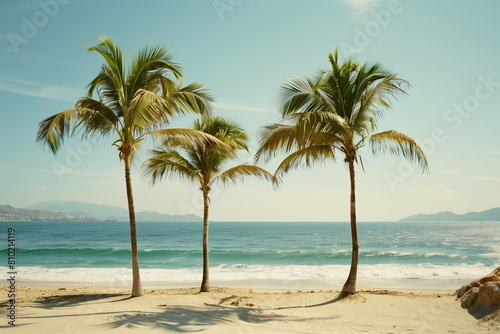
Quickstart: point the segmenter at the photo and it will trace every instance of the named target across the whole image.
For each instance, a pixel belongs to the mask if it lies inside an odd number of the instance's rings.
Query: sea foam
[[[223,282],[228,281],[251,280],[341,280],[346,278],[349,270],[349,265],[332,265],[318,266],[296,265],[279,266],[259,265],[222,265],[210,268],[211,280]],[[427,264],[410,265],[388,264],[381,264],[377,265],[358,265],[358,280],[427,279],[467,279],[476,277],[479,272],[490,272],[493,268],[482,264],[470,265],[451,265],[447,266]],[[107,282],[123,282],[131,280],[131,269],[123,267],[109,269],[105,268],[47,268],[35,267],[23,267],[18,274],[19,279],[24,282],[36,281]],[[141,277],[143,281],[160,282],[194,282],[201,279],[202,272],[201,268],[185,269],[141,269]]]

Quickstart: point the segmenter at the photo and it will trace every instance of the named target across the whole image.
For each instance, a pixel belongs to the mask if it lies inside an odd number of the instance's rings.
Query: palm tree
[[[363,166],[359,151],[368,141],[372,149],[372,153],[389,153],[407,158],[418,164],[426,171],[428,163],[423,152],[416,142],[406,134],[392,130],[371,134],[377,128],[378,122],[385,110],[391,107],[391,97],[406,93],[404,89],[409,84],[395,75],[384,71],[380,65],[369,66],[350,59],[343,63],[339,62],[337,48],[333,53],[327,54],[331,69],[321,71],[315,78],[302,77],[291,80],[283,86],[282,117],[285,124],[272,124],[265,126],[261,133],[260,146],[255,157],[256,162],[262,158],[268,160],[280,151],[288,154],[275,171],[275,183],[281,182],[283,175],[293,168],[303,165],[310,167],[313,162],[328,159],[335,161],[339,152],[343,154],[344,162],[348,165],[350,180],[350,214],[352,245],[352,258],[350,270],[347,280],[342,289],[342,298],[356,293],[356,284],[359,249],[356,220],[355,164],[359,163]]]
[[[140,279],[136,235],[136,223],[130,171],[131,162],[135,152],[140,146],[147,135],[174,137],[178,140],[188,143],[211,141],[214,139],[191,129],[160,129],[168,124],[172,116],[187,112],[206,113],[207,103],[213,100],[199,83],[193,83],[184,87],[177,79],[182,77],[179,66],[173,63],[167,49],[162,46],[145,47],[139,51],[128,70],[125,66],[121,50],[109,37],[103,35],[97,45],[88,47],[86,51],[94,51],[103,57],[105,61],[100,72],[87,86],[87,96],[79,99],[73,108],[49,117],[40,122],[36,142],[44,142],[55,155],[63,143],[65,137],[72,136],[80,129],[83,138],[115,136],[114,146],[118,148],[120,159],[124,161],[126,186],[130,223],[133,281],[132,296],[141,296],[143,293]],[[98,98],[92,98],[95,92]]]
[[[236,158],[238,150],[249,150],[246,144],[247,136],[238,125],[221,117],[205,118],[196,121],[194,127],[197,131],[202,131],[219,139],[225,146],[218,144],[202,143],[188,144],[169,139],[165,141],[162,148],[152,151],[152,157],[142,165],[145,169],[144,174],[151,177],[153,184],[167,176],[177,176],[199,184],[203,195],[204,204],[203,217],[203,274],[200,292],[210,292],[209,273],[208,238],[210,192],[212,185],[218,181],[224,183],[242,181],[247,176],[252,175],[273,181],[273,176],[267,171],[259,167],[244,163],[224,170],[226,163]]]

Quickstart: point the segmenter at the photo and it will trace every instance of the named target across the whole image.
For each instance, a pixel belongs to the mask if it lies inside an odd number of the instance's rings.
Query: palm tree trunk
[[[208,242],[208,238],[209,216],[209,202],[208,191],[203,191],[204,206],[203,229],[203,274],[201,288],[200,292],[210,292],[209,275],[209,265]]]
[[[348,162],[349,166],[350,182],[351,187],[350,194],[350,215],[351,225],[352,249],[352,257],[350,270],[349,275],[342,289],[341,295],[345,297],[356,293],[356,289],[357,271],[359,255],[359,248],[357,231],[356,220],[356,214],[355,191],[355,177],[354,160],[349,158]]]
[[[138,258],[136,226],[135,211],[133,197],[131,180],[130,169],[131,155],[123,157],[125,165],[125,173],[127,196],[129,213],[131,242],[132,260],[133,285],[132,288],[132,297],[137,297],[143,295],[143,291],[140,278],[139,265]]]

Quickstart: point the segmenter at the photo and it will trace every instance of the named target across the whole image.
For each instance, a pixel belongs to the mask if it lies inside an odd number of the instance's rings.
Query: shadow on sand
[[[240,321],[242,326],[246,324],[251,325],[255,325],[262,324],[273,321],[286,322],[307,322],[320,319],[318,318],[297,318],[275,313],[273,311],[302,308],[310,308],[323,306],[335,303],[344,299],[338,297],[333,300],[318,304],[302,306],[296,306],[273,308],[257,308],[247,307],[218,305],[205,303],[205,307],[200,307],[180,305],[162,307],[162,311],[130,314],[125,314],[115,317],[115,319],[105,325],[114,328],[119,328],[123,326],[127,328],[132,328],[135,326],[143,326],[151,328],[159,328],[176,332],[202,332],[206,327],[227,322],[234,325],[234,321]],[[329,316],[328,319],[337,318],[334,316]]]
[[[41,308],[50,309],[64,307],[72,306],[76,306],[90,301],[95,302],[102,301],[109,302],[111,301],[105,300],[113,297],[122,296],[123,298],[116,300],[110,302],[114,302],[118,302],[124,300],[130,299],[131,297],[125,294],[77,294],[73,295],[64,295],[43,297],[41,300],[35,302],[40,305]]]
[[[139,326],[150,328],[162,329],[174,332],[187,333],[204,331],[208,327],[226,322],[233,327],[235,322],[241,322],[241,326],[262,324],[273,321],[286,322],[306,322],[320,319],[318,318],[297,318],[274,313],[275,311],[291,309],[319,307],[335,303],[343,299],[338,298],[323,303],[311,305],[270,308],[259,308],[217,305],[205,303],[204,307],[181,305],[159,306],[158,311],[142,312],[135,310],[115,312],[99,312],[84,314],[75,314],[74,317],[87,316],[114,315],[105,322],[97,326],[112,329],[125,328],[132,329]],[[92,306],[97,302],[120,302],[130,299],[129,295],[119,294],[79,294],[75,295],[51,296],[36,302],[42,308],[49,309],[72,306],[76,306],[90,302]],[[109,300],[109,298],[120,297],[124,298]],[[329,316],[328,319],[337,318],[334,316]]]
[[[208,304],[204,307],[183,306],[179,305],[166,307],[166,309],[156,312],[139,313],[116,316],[114,320],[104,325],[113,328],[133,328],[136,326],[143,326],[151,328],[158,328],[176,332],[183,332],[187,333],[204,331],[208,327],[226,322],[230,326],[234,326],[235,321],[240,321],[242,326],[263,324],[271,321],[288,322],[300,321],[301,322],[307,322],[313,320],[317,320],[317,318],[303,318],[299,319],[263,311],[269,311],[271,310],[256,309],[248,307],[231,307]]]
[[[317,304],[302,306],[295,306],[281,307],[275,309],[277,310],[289,309],[304,308],[311,308],[329,305],[332,304],[343,301],[349,300],[339,295],[339,296],[332,300]],[[356,297],[353,298],[357,298],[357,295]]]

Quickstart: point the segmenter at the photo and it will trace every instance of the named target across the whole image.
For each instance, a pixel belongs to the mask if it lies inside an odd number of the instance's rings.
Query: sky
[[[385,69],[411,83],[406,96],[400,97],[379,123],[379,131],[394,129],[408,134],[422,146],[429,163],[429,172],[391,156],[373,156],[368,146],[361,151],[364,167],[356,169],[357,213],[359,221],[390,221],[421,213],[480,211],[500,206],[500,34],[500,2],[493,0],[472,1],[456,0],[400,1],[358,0],[270,0],[146,1],[110,0],[1,0],[0,5],[0,89],[1,112],[0,135],[0,204],[23,208],[43,201],[72,200],[127,207],[123,165],[110,138],[88,142],[77,136],[67,141],[56,156],[35,140],[38,124],[44,118],[73,107],[77,99],[85,95],[85,87],[99,72],[103,60],[96,52],[86,52],[86,46],[97,44],[99,36],[107,35],[120,45],[127,61],[143,46],[164,43],[181,66],[187,83],[198,81],[210,90],[217,102],[215,113],[238,122],[249,134],[250,154],[241,154],[236,163],[253,161],[259,130],[266,124],[279,122],[280,86],[292,78],[303,75],[311,76],[328,67],[327,55],[337,45],[342,60],[352,57],[366,64],[382,63]],[[236,186],[215,186],[211,195],[211,221],[349,221],[349,175],[343,160],[335,162],[327,162],[289,172],[278,190],[266,181],[249,178]],[[178,214],[192,213],[202,216],[203,208],[199,186],[172,178],[152,186],[150,180],[143,176],[140,167],[149,153],[145,149],[137,154],[132,172],[136,210]],[[172,119],[171,126],[191,127],[195,116]],[[261,165],[273,173],[283,155]]]

